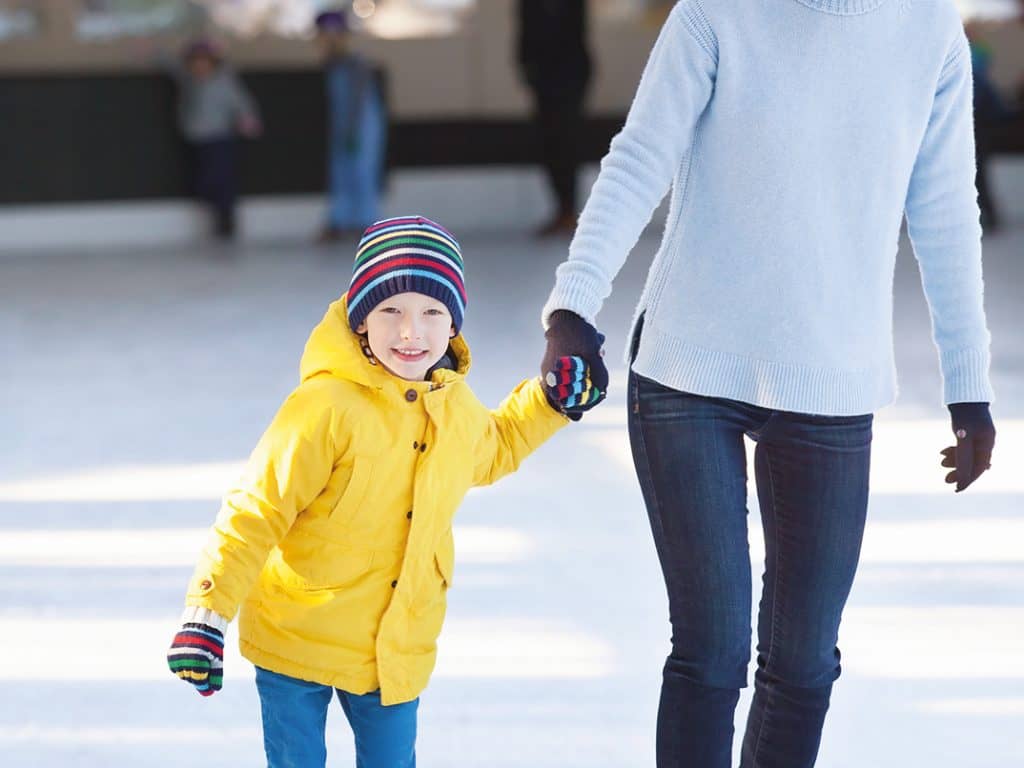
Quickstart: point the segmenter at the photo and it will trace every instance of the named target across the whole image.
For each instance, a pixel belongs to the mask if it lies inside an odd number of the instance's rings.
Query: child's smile
[[[415,292],[403,292],[384,300],[373,309],[357,330],[365,334],[374,357],[391,373],[405,380],[424,380],[427,372],[447,351],[449,341],[455,334],[450,313],[443,303],[431,297]]]

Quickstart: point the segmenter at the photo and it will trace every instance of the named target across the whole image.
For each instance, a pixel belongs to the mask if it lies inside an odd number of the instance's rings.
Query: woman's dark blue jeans
[[[742,746],[741,768],[806,768],[814,765],[833,683],[841,673],[837,633],[858,562],[866,518],[872,415],[831,417],[777,411],[740,402],[679,392],[631,372],[629,382],[629,430],[634,459],[668,592],[672,639],[664,671],[657,727],[657,764],[659,768],[726,768],[730,765],[738,691],[747,684],[751,631],[751,573],[748,542],[745,435],[755,440],[755,475],[766,549],[765,569],[758,621],[755,691]]]

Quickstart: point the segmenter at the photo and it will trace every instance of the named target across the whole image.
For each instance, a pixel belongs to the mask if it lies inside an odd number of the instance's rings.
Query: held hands
[[[956,483],[956,492],[963,491],[989,468],[996,434],[990,413],[988,403],[955,403],[948,406],[952,419],[952,428],[957,440],[956,445],[945,448],[941,452],[944,458],[941,462],[941,466],[953,469],[945,476],[945,483]]]
[[[553,370],[547,372],[544,379],[545,393],[551,406],[562,412],[575,421],[580,419],[583,411],[599,402],[606,395],[593,384],[589,368],[579,356],[567,356],[558,359]]]
[[[547,341],[547,349],[541,365],[541,372],[546,396],[551,406],[575,421],[606,397],[608,384],[608,372],[602,360],[604,336],[591,325],[574,313],[567,310],[557,310],[550,316],[548,329],[545,334]]]
[[[194,686],[202,696],[209,696],[222,689],[223,679],[223,633],[218,629],[203,623],[187,622],[175,636],[167,655],[168,666],[173,673],[183,680]]]

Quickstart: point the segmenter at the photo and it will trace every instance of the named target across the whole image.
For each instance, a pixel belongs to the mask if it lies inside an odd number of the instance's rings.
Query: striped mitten
[[[564,356],[555,361],[554,369],[547,372],[545,378],[548,390],[560,409],[568,415],[578,420],[581,414],[601,401],[606,395],[591,380],[590,369],[580,356]]]
[[[167,654],[168,666],[173,673],[195,687],[202,696],[210,696],[222,688],[223,680],[223,661],[224,633],[228,621],[212,611],[205,609],[187,609],[183,625],[174,638]]]
[[[579,420],[584,413],[598,404],[605,398],[609,383],[609,373],[603,361],[603,345],[605,337],[583,318],[569,310],[559,309],[551,313],[545,333],[547,344],[540,368],[547,400],[553,408],[560,411],[573,420]]]

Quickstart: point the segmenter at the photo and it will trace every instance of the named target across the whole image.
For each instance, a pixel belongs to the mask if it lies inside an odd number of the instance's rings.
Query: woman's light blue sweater
[[[645,318],[634,370],[677,390],[734,399],[774,409],[833,415],[870,413],[896,398],[892,324],[894,263],[904,211],[928,302],[943,375],[945,402],[991,401],[988,333],[983,309],[979,212],[976,199],[970,56],[961,21],[951,0],[683,0],[674,7],[652,51],[623,130],[612,141],[543,315],[564,307],[593,323],[618,271],[670,185],[672,194],[666,229],[636,312]]]

